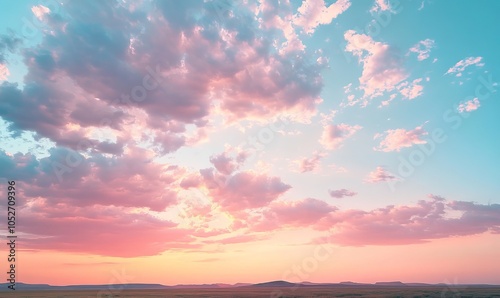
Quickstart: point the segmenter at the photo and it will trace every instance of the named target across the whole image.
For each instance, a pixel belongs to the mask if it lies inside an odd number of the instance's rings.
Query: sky
[[[64,284],[146,283],[177,284],[259,282],[274,280],[325,282],[370,282],[399,280],[405,282],[500,284],[497,261],[500,257],[499,104],[500,52],[499,2],[396,0],[286,0],[92,1],[1,1],[0,24],[0,177],[2,197],[7,195],[7,181],[16,181],[17,258],[18,282]]]

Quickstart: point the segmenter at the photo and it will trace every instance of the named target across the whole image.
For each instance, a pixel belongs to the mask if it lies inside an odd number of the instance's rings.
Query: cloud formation
[[[10,123],[9,130],[17,132],[28,130],[54,141],[58,145],[77,150],[79,141],[95,144],[94,149],[103,149],[104,145],[98,146],[99,141],[92,142],[91,134],[109,127],[114,129],[113,133],[121,138],[120,146],[135,145],[139,139],[148,139],[164,154],[175,151],[186,145],[186,129],[192,124],[202,133],[215,112],[221,114],[228,120],[257,119],[298,110],[314,113],[322,87],[320,72],[325,66],[308,57],[310,53],[303,51],[281,52],[272,45],[276,32],[272,30],[260,30],[256,17],[245,20],[249,14],[229,14],[222,19],[213,17],[212,3],[200,1],[185,5],[169,1],[158,2],[158,10],[145,14],[141,7],[117,2],[102,3],[92,2],[70,2],[60,7],[64,14],[50,11],[39,6],[33,7],[33,12],[49,30],[44,31],[40,47],[29,49],[23,53],[28,69],[25,88],[21,89],[16,84],[5,83],[0,86],[0,116]],[[135,139],[123,133],[139,123],[130,120],[143,113],[144,132]],[[0,42],[0,59],[2,48],[11,50],[16,42],[4,38]],[[93,16],[95,23],[88,24],[89,16]],[[241,6],[240,10],[249,12],[249,7]],[[176,6],[176,13],[172,14],[171,5]],[[8,71],[5,67],[2,77],[6,78]],[[216,30],[220,25],[224,30]]]
[[[374,148],[375,150],[384,152],[399,151],[404,148],[408,148],[413,146],[417,144],[425,144],[428,142],[422,138],[428,134],[424,129],[423,126],[419,126],[414,129],[410,130],[400,129],[387,130],[382,134],[376,134],[374,138],[375,139],[383,138],[380,143],[378,147]]]
[[[318,26],[331,23],[333,19],[337,17],[349,8],[351,4],[350,0],[338,0],[326,7],[324,0],[304,0],[298,10],[298,11],[294,19],[294,24],[302,28],[306,34],[312,34]]]
[[[389,11],[391,10],[390,0],[375,0],[374,2],[374,6],[372,7],[370,11],[372,12]]]
[[[335,124],[328,124],[323,126],[323,131],[320,139],[320,143],[327,149],[331,149],[331,150],[340,148],[345,140],[353,136],[356,132],[362,128],[360,125],[350,125],[343,123],[337,125]]]
[[[421,41],[420,41],[416,44],[409,50],[410,52],[418,54],[417,59],[420,61],[426,60],[430,55],[431,50],[434,46],[435,45],[435,41],[430,39],[426,39]]]
[[[10,72],[6,65],[0,64],[0,81],[6,81],[10,74]]]
[[[89,207],[81,208],[64,204],[54,204],[44,199],[38,199],[33,201],[21,211],[27,217],[18,223],[23,232],[35,235],[21,240],[23,247],[27,249],[46,250],[53,250],[74,253],[80,253],[119,257],[132,257],[156,255],[164,251],[172,249],[199,247],[194,241],[189,230],[177,228],[175,223],[164,220],[160,220],[146,213],[135,213],[126,209],[114,207]]]
[[[210,157],[210,161],[219,172],[225,175],[229,175],[235,171],[235,170],[239,169],[244,162],[248,156],[248,152],[242,151],[236,153],[234,157],[230,156],[231,152],[228,150],[220,154],[216,155]]]
[[[469,112],[471,112],[477,110],[480,106],[480,102],[478,98],[474,98],[474,99],[461,103],[459,105],[457,109],[460,113]]]
[[[423,93],[423,86],[419,84],[423,81],[422,80],[421,78],[412,81],[411,83],[406,81],[398,85],[398,89],[403,98],[406,99],[411,100],[416,98],[422,95]]]
[[[429,242],[430,240],[457,236],[473,235],[488,232],[499,234],[500,222],[499,218],[500,210],[500,205],[482,205],[470,202],[448,201],[439,198],[435,198],[429,201],[420,200],[416,205],[402,206],[389,206],[368,211],[352,210],[332,213],[331,224],[336,226],[336,231],[329,237],[328,241],[342,245],[354,246],[373,245],[400,245]],[[449,212],[459,213],[459,217],[448,217]]]
[[[202,177],[205,185],[208,188],[211,199],[224,209],[232,212],[255,208],[264,207],[291,188],[291,186],[282,182],[279,177],[270,177],[266,175],[249,172],[240,172],[227,177],[223,176],[219,176],[211,169],[205,169],[200,171]]]
[[[457,77],[461,77],[466,68],[470,66],[474,66],[481,67],[485,64],[481,62],[483,58],[481,57],[468,57],[458,62],[445,73],[446,74],[453,74]]]
[[[420,200],[414,204],[402,205],[391,205],[366,211],[357,209],[342,210],[319,200],[310,198],[290,202],[278,201],[270,205],[264,216],[252,219],[252,225],[264,231],[274,230],[279,227],[288,227],[307,226],[319,231],[329,231],[327,235],[317,241],[322,242],[327,242],[347,246],[384,245],[404,245],[429,242],[434,239],[440,239],[457,236],[465,236],[486,233],[500,233],[500,204],[482,205],[471,202],[457,201],[448,201],[440,196],[431,195],[428,200]]]
[[[386,170],[384,167],[378,166],[374,171],[370,172],[366,178],[365,179],[366,182],[371,183],[376,183],[389,181],[398,179],[396,176]]]
[[[206,252],[208,246],[215,244],[229,245],[270,239],[274,233],[330,233],[329,241],[342,245],[385,245],[418,243],[454,236],[500,232],[499,206],[453,201],[432,194],[428,200],[369,209],[341,209],[333,203],[350,203],[336,200],[357,196],[356,204],[364,198],[375,183],[399,180],[397,176],[380,166],[373,170],[357,163],[368,156],[383,156],[370,151],[395,152],[426,143],[424,127],[387,129],[382,120],[404,128],[405,115],[394,117],[387,113],[400,112],[397,106],[377,109],[337,106],[343,85],[349,106],[379,98],[383,107],[398,97],[409,112],[430,100],[409,101],[424,96],[424,87],[431,79],[425,74],[413,76],[404,64],[411,54],[420,61],[428,59],[435,46],[434,40],[426,39],[402,51],[396,39],[385,39],[351,30],[325,37],[330,29],[345,28],[342,14],[356,20],[358,16],[366,16],[366,7],[352,7],[350,0],[260,1],[186,1],[164,0],[151,2],[103,1],[69,1],[55,9],[39,5],[31,7],[30,16],[39,26],[36,39],[24,40],[13,34],[0,35],[0,178],[15,179],[20,186],[20,229],[30,236],[20,240],[24,248],[118,257],[154,256],[170,250]],[[259,142],[269,146],[252,156],[259,159],[255,165],[248,165],[249,153],[238,147],[223,144],[248,139],[247,130],[259,129]],[[445,74],[461,76],[472,67],[484,66],[483,57],[468,57],[452,66]],[[360,62],[338,67],[330,46],[342,40],[348,43],[339,47]],[[375,20],[395,14],[396,2],[376,0],[371,12]],[[457,109],[462,114],[480,108],[479,98],[460,103]],[[355,134],[363,128],[377,131],[375,149],[366,133]],[[262,141],[263,132],[280,134],[273,142]],[[283,171],[291,161],[304,175]],[[288,119],[286,130],[275,127],[276,119]],[[483,86],[493,93],[494,82],[483,78]],[[343,184],[350,187],[327,190],[329,186]],[[331,165],[315,177],[321,164]],[[317,188],[300,187],[312,182]],[[298,134],[313,142],[298,140]],[[3,139],[16,145],[3,145]],[[369,126],[375,120],[379,128]]]
[[[294,162],[298,167],[299,172],[304,173],[313,171],[319,167],[322,158],[326,157],[326,152],[317,151],[315,152],[314,152],[312,156],[308,158],[307,157],[299,160],[295,160]]]
[[[403,66],[403,58],[397,49],[381,42],[374,41],[371,36],[364,34],[360,34],[353,30],[349,30],[345,32],[344,37],[347,42],[345,50],[351,53],[358,58],[359,62],[363,65],[362,75],[359,79],[360,87],[364,92],[364,97],[368,99],[379,96],[387,92],[395,90],[396,86],[409,76]]]

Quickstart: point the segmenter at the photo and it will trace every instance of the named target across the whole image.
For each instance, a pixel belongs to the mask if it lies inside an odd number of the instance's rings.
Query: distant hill
[[[246,283],[227,284],[223,283],[207,284],[184,284],[169,286],[158,284],[142,284],[138,283],[130,284],[92,285],[78,285],[54,286],[47,284],[36,284],[16,283],[16,290],[38,291],[55,290],[107,290],[111,289],[116,290],[128,290],[132,289],[139,290],[177,289],[225,288],[236,288],[241,287],[245,288],[252,287],[262,288],[269,287],[269,288],[276,287],[288,288],[299,287],[326,287],[349,288],[377,286],[395,287],[446,286],[445,284],[408,283],[403,283],[399,281],[385,282],[377,282],[374,284],[358,283],[349,281],[337,283],[321,283],[303,282],[298,284],[280,280],[274,281],[254,284]],[[492,285],[462,285],[461,286],[478,288],[489,287],[499,287]],[[9,291],[8,287],[9,283],[2,283],[0,286],[0,291]]]
[[[53,287],[47,284],[32,284],[20,283],[16,283],[16,290],[36,290],[51,289],[49,288]],[[0,286],[2,290],[7,288],[10,284],[11,283],[2,283]]]
[[[365,283],[361,283],[346,281],[348,282],[340,282],[339,285],[350,286],[371,286],[371,284]]]
[[[171,286],[168,286],[160,284],[141,284],[137,283],[133,284],[121,284],[99,285],[78,285],[56,286],[45,284],[36,284],[16,283],[16,290],[31,290],[35,291],[54,290],[104,290],[113,289],[128,290],[132,289],[141,290],[174,289],[187,289],[191,288],[195,289],[206,288],[232,288],[253,285],[249,283],[238,283],[233,285],[220,283],[216,284],[183,284]],[[7,283],[0,283],[0,291],[6,290],[9,284]]]
[[[293,287],[297,285],[298,284],[288,282],[286,281],[272,281],[270,282],[261,283],[250,285],[253,287]]]
[[[121,284],[99,285],[76,285],[58,286],[54,286],[46,284],[36,284],[16,283],[16,290],[72,290],[97,290],[120,289],[166,289],[171,287],[159,284]],[[0,288],[2,290],[6,289],[11,284],[7,283],[1,283]]]
[[[393,282],[376,282],[375,285],[386,286],[407,286],[407,285],[399,281],[395,281]]]
[[[250,286],[253,284],[249,283],[242,283],[230,284],[218,283],[214,285],[216,285],[220,288],[232,288],[237,287]]]

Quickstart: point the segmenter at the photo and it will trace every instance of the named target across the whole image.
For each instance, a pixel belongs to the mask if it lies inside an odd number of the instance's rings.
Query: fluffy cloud
[[[475,66],[480,67],[484,66],[484,63],[480,62],[482,61],[482,57],[468,57],[458,62],[445,73],[446,74],[453,74],[458,77],[461,77],[463,74],[463,72],[467,67],[475,65]]]
[[[434,239],[488,232],[500,232],[500,205],[480,205],[468,202],[446,202],[444,198],[434,195],[428,197],[433,201],[419,201],[417,205],[401,206],[389,206],[370,211],[354,210],[341,210],[323,201],[311,198],[294,201],[276,200],[292,187],[282,182],[280,178],[252,172],[240,172],[227,175],[213,169],[204,169],[197,174],[172,165],[168,166],[155,164],[148,161],[149,157],[143,149],[135,149],[118,158],[101,156],[85,159],[64,176],[65,182],[61,185],[53,176],[51,165],[55,161],[63,162],[70,153],[73,161],[77,156],[74,151],[56,149],[51,151],[51,156],[39,161],[29,154],[0,155],[1,171],[26,182],[20,193],[26,203],[19,207],[28,216],[19,226],[31,236],[23,240],[23,246],[29,249],[56,249],[62,251],[124,257],[154,255],[170,249],[201,249],[205,243],[240,243],[264,239],[265,235],[252,233],[234,236],[234,232],[246,227],[251,232],[265,232],[308,227],[321,231],[334,229],[329,241],[343,245],[385,245],[418,243]],[[138,208],[147,208],[160,211],[176,201],[166,197],[170,194],[180,196],[179,188],[207,189],[207,202],[187,202],[185,213],[181,214],[187,220],[196,218],[202,222],[201,226],[183,227],[174,221],[161,220],[147,212],[137,212]],[[207,229],[208,222],[214,218],[214,206],[220,206],[223,212],[231,212],[236,217],[230,228]],[[379,166],[368,178],[369,182],[379,182],[397,179]],[[331,197],[352,196],[356,194],[346,189],[330,190]],[[213,236],[223,236],[222,240],[212,240]],[[117,244],[126,248],[115,250]],[[451,218],[447,211],[454,213]]]
[[[185,208],[185,217],[204,217],[209,220],[213,209],[236,212],[265,207],[292,187],[279,178],[252,172],[236,172],[247,157],[243,152],[225,152],[212,156],[210,160],[216,169],[194,172],[158,159],[209,136],[216,117],[225,122],[248,120],[266,120],[277,115],[298,112],[314,115],[323,85],[320,73],[326,66],[299,46],[274,41],[293,40],[292,11],[281,22],[288,22],[292,30],[285,32],[272,26],[264,27],[261,19],[267,11],[255,12],[253,5],[241,5],[215,18],[212,1],[195,1],[188,3],[167,0],[154,3],[156,9],[144,9],[150,4],[130,4],[123,2],[68,2],[54,10],[39,5],[32,7],[32,12],[43,24],[40,43],[33,47],[27,47],[20,53],[28,70],[22,86],[7,81],[0,84],[0,117],[7,122],[9,132],[16,136],[32,130],[36,138],[44,137],[55,143],[44,158],[29,154],[0,154],[1,176],[18,179],[19,183],[24,183],[23,194],[26,211],[31,216],[25,230],[38,236],[25,247],[110,255],[131,256],[156,254],[169,248],[196,247],[190,235],[210,235],[214,231],[181,230],[172,222],[157,220],[151,215],[138,214],[137,210],[162,213],[173,208]],[[3,34],[0,38],[0,65],[7,65],[6,55],[19,49],[20,40]],[[319,16],[307,14],[297,19],[308,30],[325,22],[328,17],[333,17],[335,5]],[[198,191],[208,196],[199,209],[185,200],[187,193]],[[4,67],[0,79],[7,79],[8,69]],[[113,251],[117,244],[126,248],[119,252]],[[95,232],[99,225],[105,226],[99,233]]]
[[[252,230],[263,232],[278,229],[282,227],[309,227],[319,231],[329,231],[328,236],[319,240],[347,246],[380,245],[401,245],[427,242],[433,239],[439,239],[457,236],[464,236],[485,233],[485,232],[500,233],[500,204],[484,205],[471,202],[455,201],[448,201],[440,196],[430,195],[428,200],[421,200],[414,204],[396,206],[392,205],[371,210],[348,209],[342,210],[330,205],[323,201],[310,198],[291,202],[279,201],[272,203],[262,215],[251,219]]]
[[[439,197],[428,201],[421,200],[415,205],[403,206],[389,206],[370,211],[350,210],[332,213],[330,219],[331,225],[335,227],[335,232],[330,236],[328,241],[342,245],[356,246],[369,245],[398,245],[428,242],[429,240],[458,236],[474,235],[487,232],[500,233],[500,205],[496,204],[490,205],[482,205],[469,202],[452,201],[448,202]],[[448,216],[449,212],[454,212],[460,214],[457,218]]]
[[[192,231],[178,228],[176,224],[172,222],[158,219],[146,213],[134,213],[127,209],[115,207],[89,207],[81,208],[64,204],[54,204],[44,199],[38,199],[33,201],[21,211],[27,217],[18,223],[23,232],[34,235],[21,240],[24,249],[43,249],[77,253],[93,254],[118,257],[131,257],[155,255],[170,249],[199,247],[199,244],[195,244],[194,239],[191,235]]]
[[[325,148],[330,149],[337,149],[341,147],[344,141],[348,138],[352,136],[359,130],[363,127],[356,125],[352,126],[347,124],[342,123],[337,125],[333,124],[326,125],[323,127],[323,131],[321,137],[320,142]]]
[[[337,208],[328,204],[323,201],[311,198],[292,202],[286,202],[282,201],[271,204],[268,211],[265,212],[265,221],[271,222],[270,226],[300,226],[309,225],[313,226],[321,222],[321,220],[328,217],[331,212],[337,210]]]
[[[33,8],[34,13],[41,17],[48,30],[44,30],[40,46],[26,49],[23,53],[28,69],[24,88],[7,82],[0,86],[0,116],[10,123],[9,130],[17,132],[28,130],[77,151],[79,141],[90,143],[92,132],[109,127],[116,130],[114,134],[121,136],[120,146],[133,145],[146,138],[164,154],[175,151],[187,143],[185,134],[187,125],[194,125],[201,135],[215,112],[231,121],[260,118],[266,119],[270,116],[293,111],[307,111],[312,115],[321,99],[319,95],[323,86],[320,73],[325,66],[308,57],[309,53],[301,50],[281,52],[281,45],[273,45],[273,40],[281,36],[273,29],[261,30],[257,17],[245,4],[236,8],[244,13],[227,14],[220,18],[214,18],[212,2],[196,1],[188,5],[171,1],[159,1],[157,9],[146,13],[140,5],[130,6],[126,3],[112,2],[69,2],[59,7],[60,13],[49,11],[40,6]],[[0,59],[3,59],[2,49],[13,50],[17,41],[2,38],[0,42]],[[123,132],[143,124],[145,133],[132,139]],[[135,119],[141,112],[144,116],[141,122]],[[106,147],[94,145],[94,149]],[[122,150],[114,147],[113,152]],[[176,7],[173,15],[172,4]]]
[[[396,86],[409,76],[403,66],[403,58],[395,48],[381,42],[376,42],[369,36],[365,34],[359,34],[352,30],[345,31],[344,37],[347,42],[346,50],[356,56],[363,65],[362,75],[359,79],[360,87],[364,92],[364,97],[368,99],[381,95],[385,92],[389,92],[395,90]]]
[[[228,126],[234,122],[251,120],[267,121],[271,118],[292,114],[315,115],[323,87],[321,72],[327,66],[321,52],[307,51],[298,34],[312,34],[321,25],[330,23],[351,6],[350,1],[340,0],[328,6],[323,0],[305,0],[295,14],[289,1],[260,1],[257,5],[245,2],[214,16],[213,1],[180,1],[166,0],[152,3],[155,9],[145,9],[142,3],[129,4],[123,1],[68,1],[55,12],[41,5],[32,7],[32,12],[44,25],[39,43],[24,48],[19,53],[27,69],[22,86],[8,81],[0,83],[0,117],[8,123],[6,129],[15,137],[32,130],[36,140],[45,137],[55,143],[46,156],[0,151],[0,176],[17,180],[21,186],[19,210],[26,215],[19,228],[32,236],[21,240],[26,249],[43,249],[121,257],[150,256],[171,249],[196,249],[207,243],[238,243],[264,239],[260,234],[233,235],[248,228],[265,232],[293,228],[336,229],[335,242],[348,245],[416,243],[429,239],[498,230],[498,205],[487,206],[463,202],[444,202],[437,197],[431,202],[420,202],[415,206],[390,206],[370,211],[342,210],[323,201],[311,198],[294,201],[282,199],[291,187],[283,178],[261,172],[240,170],[247,153],[228,150],[210,157],[213,168],[198,171],[171,164],[173,152],[209,137],[217,120]],[[344,35],[348,43],[346,49],[358,58],[363,68],[359,84],[366,100],[390,91],[411,100],[422,94],[421,78],[409,82],[400,53],[393,47],[351,30]],[[331,124],[333,112],[322,121],[321,144],[328,149],[338,149],[362,127],[358,125]],[[378,150],[395,151],[420,143],[423,132],[387,130]],[[7,56],[17,51],[22,41],[12,36],[0,36],[0,80],[8,80]],[[315,171],[325,154],[315,151],[312,156],[296,161],[302,172]],[[366,178],[370,182],[389,181],[397,177],[379,167]],[[482,65],[479,57],[460,62],[447,72],[459,75],[471,64]],[[355,196],[355,192],[345,189],[329,190],[331,197]],[[222,214],[228,227],[212,228],[211,221]],[[463,214],[461,218],[450,218],[440,211],[441,206]],[[429,48],[421,41],[417,58],[427,59]],[[392,10],[387,1],[376,1],[378,11]],[[464,112],[476,109],[480,102],[463,103]],[[172,221],[160,219],[174,213]],[[180,158],[199,152],[196,148]]]
[[[423,94],[422,78],[418,78],[411,81],[407,81],[409,74],[404,67],[404,58],[396,48],[385,43],[374,41],[371,36],[364,34],[360,34],[353,30],[349,30],[345,32],[344,37],[347,42],[345,50],[356,56],[363,67],[362,73],[359,79],[359,89],[365,93],[359,98],[352,94],[351,85],[344,89],[348,95],[348,102],[346,105],[353,105],[360,103],[365,107],[373,97],[388,96],[389,99],[382,101],[380,107],[388,105],[396,97],[398,92],[404,99],[412,100]],[[431,47],[434,43],[430,40],[425,40],[417,44],[426,48],[422,49],[416,46],[410,48],[410,53],[418,50],[420,58],[427,58]]]
[[[232,212],[255,208],[264,207],[291,188],[291,186],[282,182],[279,177],[270,177],[263,174],[258,174],[251,172],[240,172],[228,177],[223,176],[219,176],[210,169],[205,169],[200,171],[202,177],[205,185],[209,190],[210,197],[225,210],[232,211]]]
[[[329,24],[333,20],[349,8],[352,3],[348,0],[338,0],[334,3],[327,7],[324,0],[306,0],[302,2],[302,5],[298,8],[298,12],[295,16],[294,20],[294,24],[301,27],[307,34],[312,34],[319,25]]]
[[[39,174],[39,170],[40,164],[36,157],[28,153],[28,154],[17,153],[12,156],[7,155],[5,152],[0,150],[0,177],[8,177],[11,179],[26,181],[31,181]]]
[[[383,167],[379,166],[373,171],[369,173],[365,180],[366,182],[373,183],[383,182],[388,181],[395,180],[398,178],[389,172]]]
[[[32,13],[40,20],[43,20],[44,16],[50,13],[50,9],[49,8],[42,5],[36,5],[38,6],[33,6],[31,9]]]
[[[424,130],[423,126],[419,126],[414,129],[410,130],[400,129],[388,130],[383,133],[385,134],[376,134],[374,138],[377,139],[383,137],[383,139],[375,150],[386,152],[395,151],[399,151],[403,148],[411,147],[416,144],[427,144],[426,140],[421,138],[429,134]]]
[[[0,161],[5,166],[6,176],[13,177],[9,173],[14,173],[16,177],[23,181],[27,182],[24,188],[24,195],[27,201],[43,198],[49,200],[51,204],[65,204],[69,206],[88,207],[97,205],[104,206],[114,205],[113,206],[133,208],[148,208],[155,211],[161,211],[177,202],[176,186],[175,182],[183,175],[183,170],[174,166],[157,164],[150,161],[152,156],[142,149],[131,149],[122,157],[106,157],[102,154],[87,158],[75,151],[61,148],[52,148],[50,152],[50,156],[37,160],[30,154],[25,155],[17,154],[11,157],[5,155],[1,156]]]
[[[219,172],[225,175],[229,175],[239,168],[243,163],[247,159],[248,153],[242,150],[233,157],[229,155],[232,154],[228,151],[223,152],[223,153],[216,155],[210,157],[210,161]]]
[[[457,109],[460,113],[469,112],[471,112],[478,109],[480,106],[480,102],[478,98],[474,98],[474,99],[464,102],[465,103],[460,103]]]

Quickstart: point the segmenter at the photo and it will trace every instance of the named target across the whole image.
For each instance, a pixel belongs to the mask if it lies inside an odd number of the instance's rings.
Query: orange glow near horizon
[[[500,239],[495,235],[477,235],[473,236],[436,240],[424,244],[393,246],[340,247],[332,246],[332,254],[320,251],[321,261],[316,258],[317,264],[316,268],[310,260],[315,258],[315,249],[318,245],[287,246],[277,243],[274,249],[256,244],[238,244],[226,246],[227,251],[218,253],[203,253],[167,252],[157,256],[134,258],[116,258],[56,252],[43,252],[21,251],[22,256],[19,262],[20,281],[27,283],[45,283],[53,285],[133,283],[157,283],[166,285],[216,283],[256,283],[282,279],[288,276],[290,282],[306,281],[313,282],[339,282],[348,281],[370,283],[389,281],[440,283],[458,281],[458,283],[483,283],[496,284],[500,283],[495,274],[498,268],[494,260],[500,246]],[[50,270],[36,271],[31,268],[50,268]],[[25,268],[23,264],[29,264],[29,268]]]

